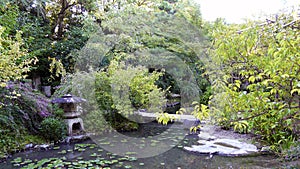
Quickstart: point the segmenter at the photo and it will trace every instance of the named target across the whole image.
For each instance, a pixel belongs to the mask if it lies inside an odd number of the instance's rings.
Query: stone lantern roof
[[[53,103],[60,103],[58,104],[67,103],[78,103],[85,102],[86,100],[82,98],[73,96],[71,94],[67,94],[65,95],[60,98],[56,98],[51,101]]]

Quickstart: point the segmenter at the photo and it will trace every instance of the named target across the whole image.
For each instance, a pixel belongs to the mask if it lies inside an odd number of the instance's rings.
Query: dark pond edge
[[[90,140],[90,136],[94,134],[91,133],[87,133],[87,134],[78,135],[74,136],[67,136],[66,138],[59,142],[54,144],[55,143],[50,143],[36,144],[32,143],[25,145],[25,147],[21,149],[17,149],[15,152],[8,154],[3,157],[0,158],[0,163],[4,163],[15,154],[19,153],[33,151],[31,152],[46,151],[50,150],[54,147],[58,145],[68,144],[81,142],[83,141]]]
[[[201,156],[212,156],[209,158],[213,158],[214,155],[225,157],[232,157],[234,158],[239,157],[243,158],[241,157],[250,157],[267,156],[275,156],[277,157],[275,153],[269,152],[257,151],[259,152],[251,152],[251,154],[238,154],[240,155],[221,154],[217,152],[213,153],[202,153],[193,151],[183,150],[186,151],[194,155]]]

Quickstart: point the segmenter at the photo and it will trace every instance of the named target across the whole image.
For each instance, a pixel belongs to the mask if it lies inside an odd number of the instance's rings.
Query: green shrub
[[[34,143],[38,143],[42,142],[42,138],[38,135],[39,131],[40,124],[44,117],[51,115],[48,107],[50,100],[46,97],[40,93],[35,91],[27,84],[16,81],[17,82],[9,82],[5,88],[0,87],[0,133],[1,137],[0,142],[0,158],[24,148],[25,145],[31,142]],[[36,139],[32,139],[32,137],[36,137]]]
[[[273,151],[281,153],[281,150],[289,149],[296,138],[299,138],[299,122],[300,71],[299,62],[300,64],[299,50],[300,43],[293,37],[298,37],[300,33],[299,23],[288,24],[294,19],[292,15],[286,14],[276,15],[276,22],[269,24],[265,24],[258,26],[256,22],[250,22],[240,25],[228,25],[220,20],[214,24],[214,31],[211,32],[213,49],[210,51],[211,61],[206,63],[209,70],[210,79],[213,79],[212,86],[214,94],[210,102],[212,113],[218,124],[225,128],[233,127],[235,131],[244,133],[249,131],[257,135],[269,145]],[[280,26],[285,24],[288,26]]]
[[[50,117],[46,117],[41,123],[41,127],[40,131],[42,136],[47,140],[50,141],[54,141],[55,143],[62,139],[66,136],[66,126],[64,122],[56,118]]]
[[[53,116],[57,118],[62,119],[64,114],[64,110],[56,104],[52,105],[50,103],[49,108],[49,109],[53,110],[51,111]]]

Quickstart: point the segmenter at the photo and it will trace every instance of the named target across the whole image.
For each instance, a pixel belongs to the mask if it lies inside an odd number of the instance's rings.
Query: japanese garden
[[[190,0],[1,0],[0,6],[0,168],[99,168],[103,169],[126,168],[196,169],[205,168],[300,168],[300,6],[255,19],[248,19],[241,23],[229,23],[223,18],[219,18],[214,21],[207,21],[202,18],[199,4]]]

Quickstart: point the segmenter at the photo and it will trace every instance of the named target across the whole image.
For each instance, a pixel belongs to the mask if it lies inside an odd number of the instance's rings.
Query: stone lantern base
[[[73,135],[73,125],[75,124],[79,124],[80,126],[80,130],[83,131],[84,131],[83,121],[82,119],[78,117],[79,118],[65,119],[65,121],[67,125],[68,135],[71,136]]]

